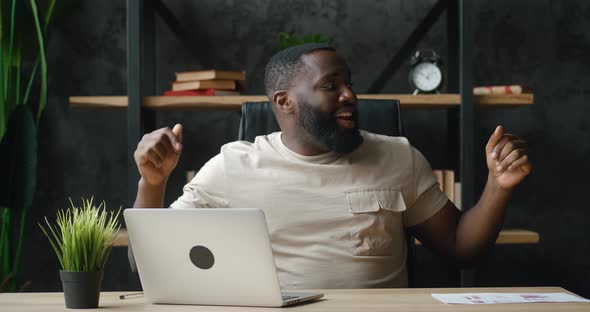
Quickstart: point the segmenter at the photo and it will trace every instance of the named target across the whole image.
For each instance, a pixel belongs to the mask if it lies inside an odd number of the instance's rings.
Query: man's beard
[[[340,154],[346,154],[352,152],[363,142],[363,138],[360,133],[358,126],[357,114],[355,112],[355,127],[351,129],[347,129],[339,127],[336,119],[335,112],[331,113],[325,113],[315,109],[305,101],[300,100],[299,111],[297,118],[298,124],[317,142],[325,146],[330,150]]]

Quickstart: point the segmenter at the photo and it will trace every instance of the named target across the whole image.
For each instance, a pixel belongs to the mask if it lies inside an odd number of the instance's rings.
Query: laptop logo
[[[192,247],[189,253],[189,257],[192,263],[197,267],[204,270],[210,269],[214,264],[214,257],[212,252],[207,248],[201,245]]]

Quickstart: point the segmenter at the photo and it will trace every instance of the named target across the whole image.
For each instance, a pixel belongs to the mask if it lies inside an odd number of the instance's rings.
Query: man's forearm
[[[462,215],[457,226],[456,249],[456,256],[459,261],[468,263],[474,260],[494,244],[502,227],[506,206],[512,190],[503,189],[494,183],[492,178],[488,177],[486,186],[478,203],[471,209]]]
[[[151,185],[147,183],[141,178],[138,184],[138,190],[135,202],[133,206],[135,208],[162,208],[163,206],[165,190],[167,181],[157,185]]]

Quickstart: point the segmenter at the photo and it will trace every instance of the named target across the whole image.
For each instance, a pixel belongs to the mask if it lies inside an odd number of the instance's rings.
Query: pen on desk
[[[135,298],[144,296],[142,292],[139,293],[135,293],[120,295],[119,297],[121,300]]]

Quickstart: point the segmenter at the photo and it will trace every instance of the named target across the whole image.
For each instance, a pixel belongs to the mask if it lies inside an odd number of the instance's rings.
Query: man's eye
[[[334,90],[335,88],[335,84],[331,83],[327,83],[321,86],[321,88],[325,90]]]
[[[354,88],[353,87],[353,83],[352,82],[348,82],[350,83],[347,83],[347,87],[350,89]]]

